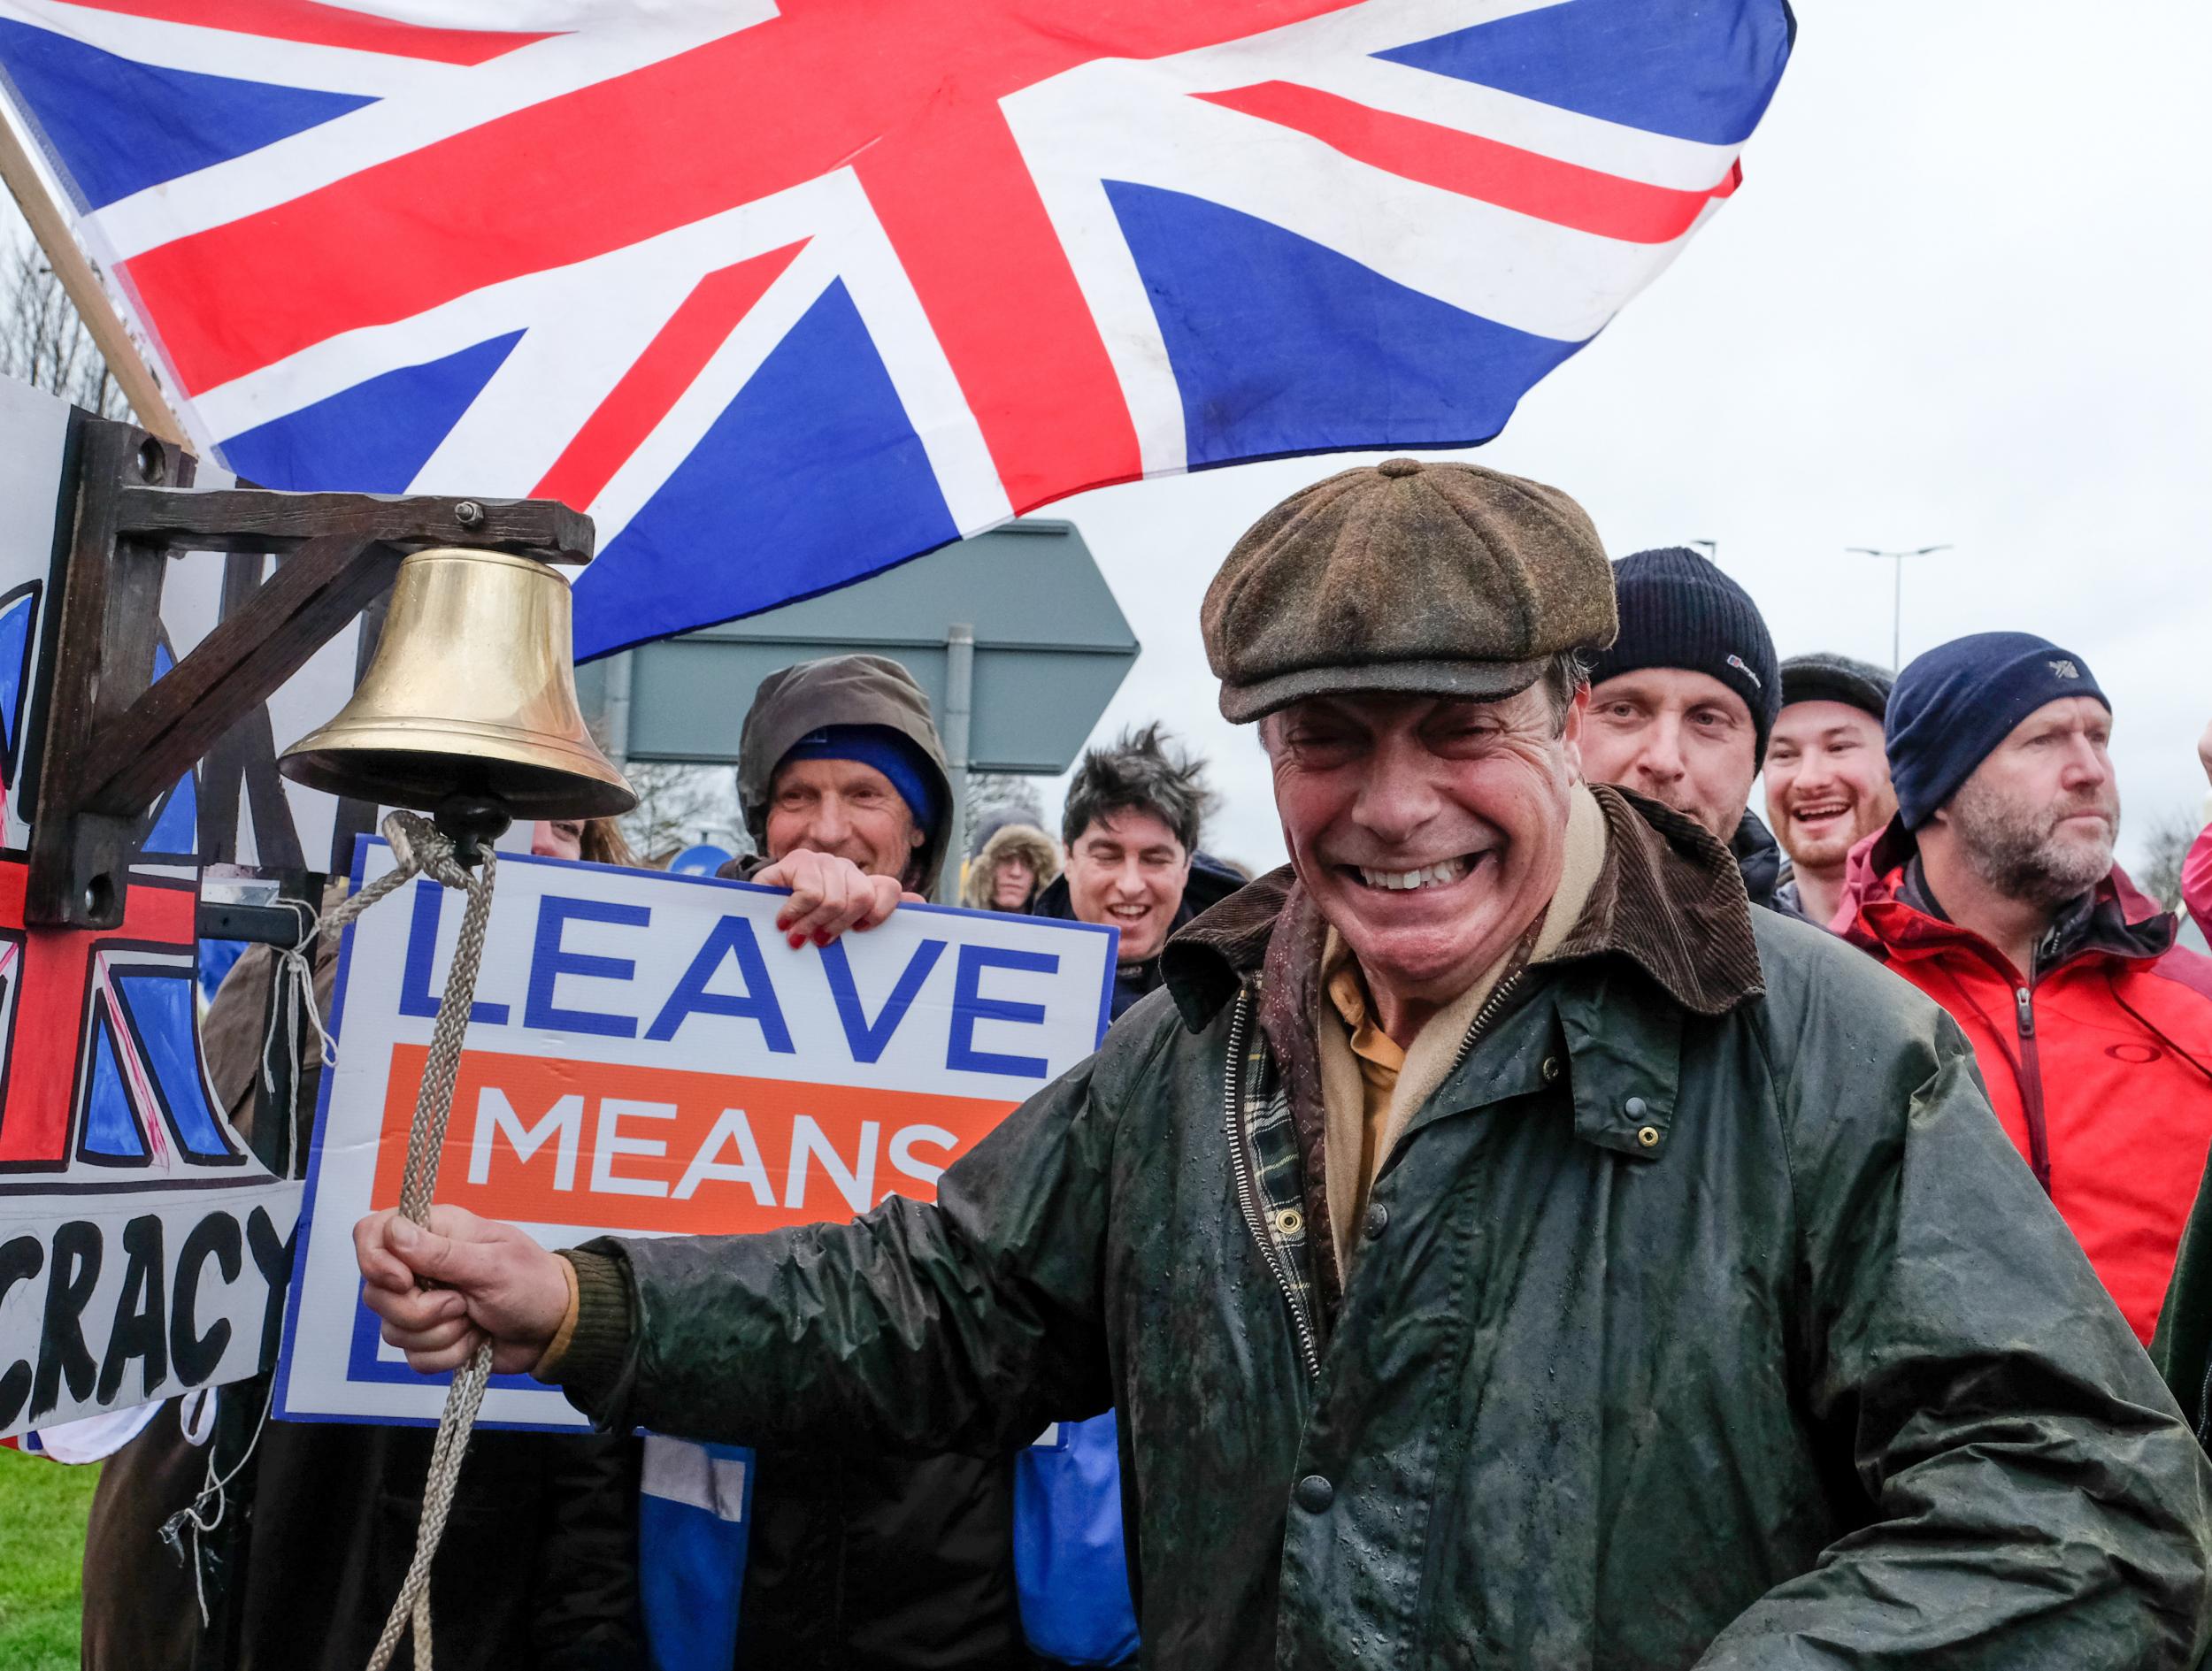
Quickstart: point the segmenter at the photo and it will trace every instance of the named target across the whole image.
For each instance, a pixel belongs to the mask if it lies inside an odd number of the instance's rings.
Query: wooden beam
[[[119,499],[111,485],[140,465],[141,433],[126,424],[80,419],[84,434],[73,540],[54,609],[59,619],[41,720],[43,737],[23,909],[27,924],[111,929],[121,923],[137,820],[84,812],[82,793],[104,725],[151,685],[166,556],[158,548],[118,539],[113,517]]]
[[[290,542],[332,534],[365,540],[522,550],[548,561],[581,564],[593,555],[595,535],[592,519],[553,500],[477,500],[435,496],[386,496],[337,493],[285,493],[257,488],[213,489],[203,492],[133,487],[122,489],[117,525],[119,535],[178,548],[227,551],[284,549]]]
[[[116,817],[144,809],[241,718],[267,699],[392,580],[402,556],[391,545],[333,534],[308,541],[283,563],[242,611],[225,619],[95,739],[96,755],[106,769],[81,800],[84,810]]]
[[[67,218],[52,200],[35,163],[9,119],[0,114],[0,172],[42,251],[144,429],[180,447],[190,447],[184,428],[114,308],[93,265],[75,240]]]

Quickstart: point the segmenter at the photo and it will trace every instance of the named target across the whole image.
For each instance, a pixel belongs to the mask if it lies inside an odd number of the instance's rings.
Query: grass
[[[0,1666],[10,1671],[75,1671],[80,1660],[81,1570],[90,1499],[99,1470],[96,1467],[69,1467],[0,1446]]]

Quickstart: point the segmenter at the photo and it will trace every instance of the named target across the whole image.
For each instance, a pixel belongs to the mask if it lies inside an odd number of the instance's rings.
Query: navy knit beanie
[[[932,764],[914,740],[891,727],[870,724],[830,725],[804,735],[787,750],[778,763],[807,760],[847,760],[867,765],[881,772],[906,804],[916,824],[926,831],[933,828],[939,812],[938,797],[933,788]]]
[[[1923,827],[2014,728],[2045,704],[2065,697],[2091,696],[2110,710],[2109,702],[2083,659],[2040,637],[2021,632],[1990,632],[1966,636],[1937,647],[1911,662],[1899,676],[1889,700],[1886,723],[1888,758],[1901,819],[1908,831]]]
[[[1673,667],[1708,674],[1735,692],[1748,708],[1755,730],[1755,761],[1763,765],[1772,726],[1782,704],[1782,688],[1776,650],[1764,620],[1748,594],[1708,558],[1684,547],[1636,552],[1613,563],[1620,626],[1615,643],[1593,660],[1592,684],[1647,668]]]

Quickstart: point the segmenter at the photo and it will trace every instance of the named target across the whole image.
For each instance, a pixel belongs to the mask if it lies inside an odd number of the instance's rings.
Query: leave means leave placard
[[[1092,1052],[1106,1021],[1116,940],[1109,929],[910,905],[873,931],[793,950],[774,926],[781,893],[709,878],[503,856],[437,1186],[438,1200],[518,1223],[550,1247],[598,1236],[750,1231],[856,1215],[895,1194],[932,1200],[939,1176],[1022,1100]],[[443,1382],[416,1376],[380,1338],[360,1297],[349,1231],[361,1215],[396,1204],[413,1106],[462,906],[434,882],[417,881],[365,913],[347,932],[333,1008],[339,1063],[326,1077],[280,1370],[278,1414],[285,1418],[434,1422]],[[507,1426],[582,1427],[559,1391],[508,1376],[494,1379],[483,1419]],[[392,868],[389,848],[372,841],[357,862],[357,888]]]

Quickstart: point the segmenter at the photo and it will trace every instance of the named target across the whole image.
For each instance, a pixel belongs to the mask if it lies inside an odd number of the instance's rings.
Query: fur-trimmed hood
[[[1016,823],[1003,825],[991,835],[968,868],[962,887],[961,902],[969,908],[991,909],[992,880],[998,864],[1009,856],[1019,856],[1028,861],[1035,878],[1022,910],[1032,908],[1041,891],[1059,877],[1062,866],[1058,847],[1045,832],[1031,824]]]

